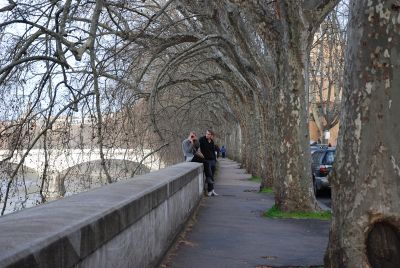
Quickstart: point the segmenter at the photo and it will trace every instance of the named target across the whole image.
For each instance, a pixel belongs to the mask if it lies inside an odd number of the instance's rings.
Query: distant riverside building
[[[95,123],[96,121],[97,120],[93,117],[87,116],[82,118],[80,117],[70,117],[70,121],[71,125],[82,125],[80,124],[87,125],[91,125]]]
[[[54,123],[56,127],[60,127],[66,124],[75,125],[90,125],[95,124],[96,120],[94,117],[88,116],[83,117],[65,116],[61,116],[57,118]]]
[[[310,117],[309,124],[309,130],[310,140],[314,141],[318,141],[322,135],[322,133],[321,133],[312,117]],[[337,124],[332,128],[331,128],[329,132],[330,134],[328,141],[332,146],[336,146],[337,142],[338,135],[339,129],[339,124]]]

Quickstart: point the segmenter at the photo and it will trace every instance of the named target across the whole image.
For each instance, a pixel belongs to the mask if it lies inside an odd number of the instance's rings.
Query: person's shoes
[[[211,192],[208,192],[207,196],[209,196],[209,197],[213,195],[213,194],[212,190]]]
[[[212,192],[211,192],[213,196],[218,196],[218,195],[213,189]]]

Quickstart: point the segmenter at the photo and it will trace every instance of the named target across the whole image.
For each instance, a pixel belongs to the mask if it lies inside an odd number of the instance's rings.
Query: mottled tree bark
[[[257,159],[256,157],[258,163],[257,168],[257,174],[261,176],[262,181],[261,182],[260,189],[265,188],[272,188],[272,182],[269,175],[267,167],[267,158],[266,160],[267,154],[267,130],[266,132],[267,127],[265,113],[266,109],[266,102],[263,96],[258,96],[258,94],[254,104],[257,116],[256,119],[257,134],[256,141],[257,151],[256,149],[257,155]]]
[[[310,42],[312,35],[308,30],[308,21],[304,20],[304,15],[299,2],[289,4],[282,1],[279,8],[280,12],[282,30],[281,40],[275,40],[280,44],[276,47],[276,62],[278,73],[278,91],[277,98],[276,125],[277,133],[279,138],[278,142],[279,150],[278,157],[279,161],[275,161],[275,169],[278,170],[278,177],[274,180],[275,196],[275,203],[281,209],[287,211],[311,211],[318,208],[312,189],[310,169],[310,164],[308,129],[308,120],[306,108],[306,97],[305,82]]]
[[[265,162],[266,176],[263,176],[261,186],[263,188],[272,188],[275,180],[279,177],[276,171],[277,171],[274,164],[278,156],[278,136],[276,126],[276,102],[266,101],[266,105],[263,107],[264,113],[266,129],[265,134],[266,139],[265,154]],[[267,98],[270,99],[275,99],[277,94],[276,90],[269,90]]]
[[[330,234],[330,239],[325,258],[326,267],[400,267],[400,126],[399,122],[400,106],[400,2],[395,0],[353,0],[351,6],[344,92],[339,145],[336,160],[335,171],[331,179],[332,188],[333,218]]]

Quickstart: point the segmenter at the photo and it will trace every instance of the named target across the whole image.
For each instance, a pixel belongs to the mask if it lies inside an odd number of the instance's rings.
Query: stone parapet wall
[[[108,185],[94,190],[4,216],[0,218],[0,267],[154,267],[161,259],[201,198],[203,187],[203,178],[202,165],[197,163],[182,163],[161,170],[136,177],[131,180]]]

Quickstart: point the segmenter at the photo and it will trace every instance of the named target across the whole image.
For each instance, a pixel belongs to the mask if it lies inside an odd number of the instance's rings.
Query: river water
[[[40,193],[41,176],[32,170],[24,170],[23,172],[19,172],[12,182],[4,215],[18,211],[41,204],[42,200]],[[94,164],[82,166],[76,169],[72,169],[66,174],[57,174],[61,179],[63,187],[61,187],[64,197],[83,192],[106,185],[106,177],[98,163],[94,163]],[[110,168],[109,172],[114,181],[130,179],[132,172],[136,169],[137,165],[126,166],[121,169],[121,164],[120,162]],[[4,199],[7,188],[9,177],[5,172],[0,173],[0,212],[4,205]],[[137,170],[136,175],[143,174],[150,171],[146,168]],[[48,189],[48,182],[45,186],[44,189]]]

